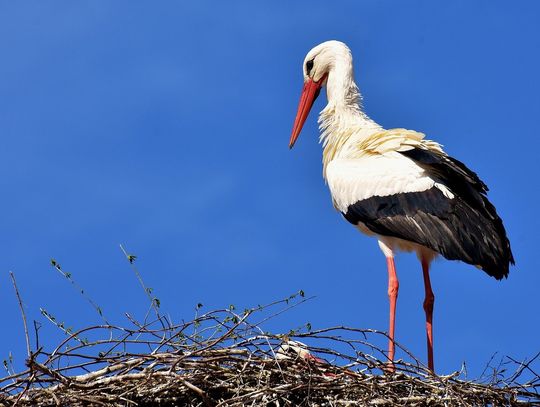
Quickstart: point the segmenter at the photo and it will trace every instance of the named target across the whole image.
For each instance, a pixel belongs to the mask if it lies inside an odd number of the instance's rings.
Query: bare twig
[[[26,343],[27,353],[28,358],[31,358],[32,354],[31,350],[29,333],[27,324],[26,315],[24,309],[23,303],[17,286],[15,277],[13,272],[11,270],[9,273],[15,292],[18,302],[20,310],[22,317],[24,329]]]
[[[81,295],[94,309],[103,321],[105,324],[109,324],[103,312],[103,309],[89,297],[85,291],[73,278],[71,273],[64,271],[60,265],[55,259],[51,259],[50,262],[53,267],[65,278],[70,282],[70,283]]]
[[[136,256],[132,254],[128,254],[128,253],[121,243],[119,246],[129,263],[134,273],[150,302],[150,306],[154,311],[157,317],[160,318],[160,311],[159,313],[160,302],[158,298],[152,295],[152,290],[146,286],[135,264]]]

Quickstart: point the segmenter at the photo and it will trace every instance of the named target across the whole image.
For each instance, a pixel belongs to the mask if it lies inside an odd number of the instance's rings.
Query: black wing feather
[[[509,264],[515,264],[504,226],[494,207],[486,197],[487,187],[478,177],[461,162],[441,153],[416,148],[401,153],[414,161],[426,171],[427,175],[437,182],[446,186],[455,196],[452,200],[435,187],[425,191],[405,193],[387,196],[375,196],[350,205],[344,217],[354,224],[363,223],[372,231],[381,235],[395,237],[414,242],[430,248],[451,260],[460,260],[480,267],[489,275],[499,279],[508,275]]]

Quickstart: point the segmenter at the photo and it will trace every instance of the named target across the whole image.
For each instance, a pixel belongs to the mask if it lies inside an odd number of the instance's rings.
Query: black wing
[[[459,260],[478,266],[491,276],[500,279],[508,275],[509,265],[515,263],[503,224],[494,207],[486,197],[487,187],[478,177],[461,162],[443,154],[423,149],[416,148],[400,153],[414,161],[425,170],[427,174],[438,183],[445,185],[453,194],[455,198],[446,197],[441,190],[435,187],[425,191],[404,193],[387,196],[376,196],[351,204],[344,215],[347,220],[354,224],[363,223],[375,233],[415,242],[432,249],[450,260]]]

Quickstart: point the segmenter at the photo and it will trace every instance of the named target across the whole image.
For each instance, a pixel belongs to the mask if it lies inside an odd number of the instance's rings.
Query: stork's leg
[[[390,362],[390,368],[389,370],[393,372],[395,369],[393,363],[395,352],[395,344],[394,340],[395,328],[395,313],[399,287],[399,283],[396,272],[395,265],[393,257],[387,257],[388,275],[388,293],[390,304],[389,336],[388,355]]]
[[[433,347],[433,322],[432,324],[434,302],[435,298],[431,286],[429,272],[429,261],[422,259],[422,265],[424,282],[425,290],[425,297],[423,307],[425,311],[426,317],[427,350],[428,356],[428,366],[431,371],[434,372]]]

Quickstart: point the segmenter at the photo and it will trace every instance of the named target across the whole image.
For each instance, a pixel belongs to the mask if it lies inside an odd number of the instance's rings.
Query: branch
[[[15,292],[18,302],[22,317],[24,329],[26,343],[27,353],[29,360],[32,356],[30,344],[29,332],[28,330],[26,317],[23,305],[16,282],[16,280],[13,272],[9,271],[10,276]]]

